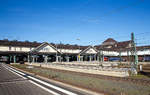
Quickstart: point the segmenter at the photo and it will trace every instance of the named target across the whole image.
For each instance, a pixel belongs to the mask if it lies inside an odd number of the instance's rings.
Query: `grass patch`
[[[146,85],[135,84],[130,82],[131,83],[121,81],[109,80],[102,79],[88,76],[84,76],[73,73],[57,71],[57,70],[42,68],[38,67],[34,67],[33,69],[26,68],[27,65],[23,65],[23,64],[21,65],[11,65],[13,66],[23,70],[37,74],[48,78],[57,80],[72,84],[73,85],[79,86],[85,88],[93,90],[100,92],[104,92],[109,94],[112,95],[143,95],[150,95],[150,85],[146,86]],[[141,78],[143,76],[137,76]]]
[[[147,75],[137,74],[139,75],[131,76],[130,75],[131,78],[138,79],[149,79],[150,81],[150,77],[146,76]]]

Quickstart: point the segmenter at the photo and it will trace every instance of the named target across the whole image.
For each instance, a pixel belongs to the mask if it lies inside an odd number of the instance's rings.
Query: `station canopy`
[[[92,46],[90,46],[84,50],[80,52],[80,55],[84,54],[82,55],[87,54],[97,54],[98,53],[97,49]]]
[[[32,53],[36,53],[34,52],[39,53],[60,53],[54,46],[46,42],[44,42],[44,43],[34,49],[29,52]]]

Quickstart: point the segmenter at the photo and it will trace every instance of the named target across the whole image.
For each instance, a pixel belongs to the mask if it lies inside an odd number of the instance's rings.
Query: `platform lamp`
[[[79,46],[79,50],[78,61],[80,61],[80,44]],[[80,39],[78,38],[75,40],[80,41]]]

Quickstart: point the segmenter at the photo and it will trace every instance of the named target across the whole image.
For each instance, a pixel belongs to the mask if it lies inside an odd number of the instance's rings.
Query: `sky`
[[[150,34],[150,0],[0,0],[0,39],[7,39],[12,40],[27,41],[25,40],[31,41],[55,43],[73,44],[86,45],[98,45],[108,38],[113,38],[118,41],[125,41],[131,39],[131,33],[134,32],[137,44],[139,45],[150,44],[149,36]]]

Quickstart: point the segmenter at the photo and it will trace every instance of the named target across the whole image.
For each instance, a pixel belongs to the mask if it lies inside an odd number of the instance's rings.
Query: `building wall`
[[[12,47],[8,46],[0,46],[0,51],[13,51],[24,52],[28,52],[33,49],[35,48],[25,47],[18,47],[10,46]]]
[[[138,55],[150,55],[150,49],[148,50],[149,49],[145,50],[142,50],[137,52]]]
[[[0,46],[0,51],[9,51],[9,47],[5,46]]]
[[[65,53],[76,54],[82,51],[78,49],[58,49],[59,52]]]
[[[32,48],[22,47],[22,51],[28,52],[34,48]]]
[[[19,47],[15,46],[17,47],[11,46],[12,47],[8,46],[0,46],[0,51],[4,51],[2,52],[6,51],[10,51],[23,52],[29,52],[29,51],[34,49],[34,47]],[[65,54],[65,53],[69,54],[67,53],[73,54],[77,54],[82,51],[78,49],[59,49],[57,50]],[[119,52],[113,51],[103,51],[102,53],[107,56],[119,56]],[[140,55],[150,55],[150,49],[144,49],[146,50],[141,50],[137,51],[137,54]],[[126,52],[128,51],[123,51],[122,53],[121,51],[121,56],[127,56],[129,55],[127,54],[131,55],[130,51],[129,53]],[[57,52],[55,50],[51,48],[50,50],[50,51],[47,52]],[[44,47],[46,48],[50,48],[51,47]],[[43,50],[39,51],[42,52],[43,52]],[[94,51],[92,50],[91,50],[92,52]],[[87,54],[89,52],[88,50]]]
[[[118,56],[120,54],[118,52],[114,51],[103,51],[103,54],[107,56]]]

